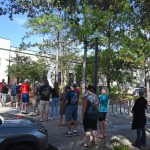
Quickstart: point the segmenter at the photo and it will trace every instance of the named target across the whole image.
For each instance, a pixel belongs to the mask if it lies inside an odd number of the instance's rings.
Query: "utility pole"
[[[98,84],[98,45],[99,33],[97,29],[94,34],[95,42],[95,54],[94,67],[94,86],[96,91],[95,91],[97,94]]]
[[[96,92],[97,93],[98,77],[98,38],[95,38],[95,55],[94,68],[94,86],[96,89],[95,93]]]
[[[58,28],[57,31],[57,42],[58,44],[56,52],[56,65],[55,78],[55,82],[59,82],[59,51],[60,47],[59,42],[60,34]]]

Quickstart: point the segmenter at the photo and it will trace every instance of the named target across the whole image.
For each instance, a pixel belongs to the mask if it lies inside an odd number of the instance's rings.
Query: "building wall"
[[[14,47],[11,47],[11,41],[6,39],[0,38],[0,83],[2,79],[5,79],[5,82],[8,83],[8,74],[7,69],[8,71],[8,66],[12,64],[14,62],[10,62],[10,58],[11,59],[14,57],[16,57],[16,51],[18,51],[18,48]],[[17,53],[21,56],[30,56],[33,60],[37,60],[37,57],[33,55],[37,52],[25,50],[24,49],[23,53],[19,53],[19,52]],[[14,78],[10,79],[11,82],[16,81],[16,80],[15,76]]]
[[[0,81],[3,79],[5,79],[6,83],[8,80],[7,66],[9,65],[9,51],[5,51],[1,49],[10,49],[11,44],[10,40],[5,39],[1,39],[0,37]]]

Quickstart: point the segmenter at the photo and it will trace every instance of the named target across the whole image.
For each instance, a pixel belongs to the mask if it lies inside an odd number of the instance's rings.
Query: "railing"
[[[129,115],[130,115],[133,107],[134,105],[134,101],[133,100],[131,101],[120,101],[113,103],[112,104],[110,100],[109,103],[109,110],[108,114],[111,115],[119,115],[117,114],[121,115],[126,115],[124,114]],[[149,108],[145,111],[148,113],[150,112],[150,107],[147,107]]]

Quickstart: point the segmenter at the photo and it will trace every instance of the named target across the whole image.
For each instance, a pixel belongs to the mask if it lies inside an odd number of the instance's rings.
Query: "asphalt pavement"
[[[130,150],[139,150],[132,146],[132,144],[136,137],[136,131],[131,129],[132,115],[125,114],[119,115],[114,115],[108,114],[107,117],[107,138],[102,140],[98,139],[98,144],[96,147],[92,147],[92,149],[97,150],[107,150],[112,149],[112,142],[111,144],[112,139],[114,139],[126,145],[128,145]],[[48,128],[49,142],[50,146],[49,150],[75,150],[80,150],[85,149],[81,146],[84,142],[84,134],[85,136],[83,129],[81,115],[81,107],[79,107],[78,116],[78,134],[77,136],[67,137],[65,136],[66,130],[66,126],[61,126],[63,127],[58,126],[58,119],[50,120],[47,122],[42,123]],[[4,113],[19,114],[21,115],[17,109],[15,109],[8,107],[1,107],[0,105],[0,113]],[[146,129],[147,129],[147,145],[146,150],[150,150],[150,114],[147,114],[148,117],[148,121]],[[37,117],[32,117],[32,118],[36,120],[39,118]],[[32,116],[27,115],[27,117],[31,117]],[[30,111],[32,110],[30,107]]]

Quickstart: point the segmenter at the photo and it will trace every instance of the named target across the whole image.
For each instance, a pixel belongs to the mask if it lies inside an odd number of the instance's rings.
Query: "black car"
[[[0,150],[47,150],[48,146],[48,140],[47,129],[41,124],[31,119],[20,116],[8,114],[0,114]]]

